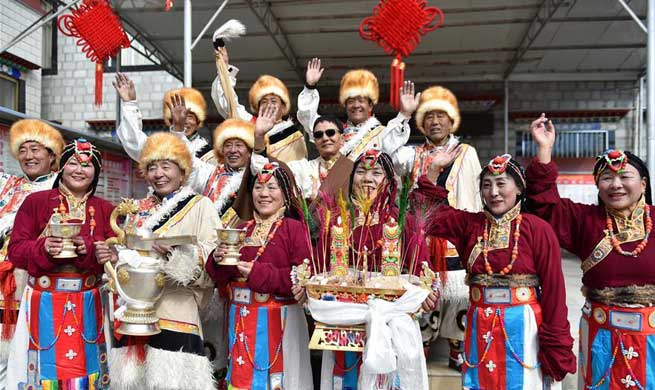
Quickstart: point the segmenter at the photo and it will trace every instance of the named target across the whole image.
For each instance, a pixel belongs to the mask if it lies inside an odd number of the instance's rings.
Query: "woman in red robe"
[[[352,233],[348,241],[348,267],[362,269],[365,261],[368,271],[385,275],[387,267],[392,268],[400,266],[401,272],[419,275],[424,263],[429,265],[429,252],[419,223],[413,215],[406,214],[404,227],[399,237],[391,239],[384,234],[385,226],[392,226],[399,222],[400,210],[396,205],[397,181],[390,156],[376,149],[370,149],[358,157],[354,164],[349,180],[349,198],[352,208],[349,220]],[[346,388],[354,390],[361,389],[360,368],[362,361],[362,353],[335,351],[333,355],[326,351],[323,355],[322,368],[321,389]],[[332,241],[331,228],[318,235],[316,250],[316,266],[321,272],[325,266],[327,272],[331,270],[330,247]],[[433,290],[422,304],[423,310],[427,312],[434,310],[439,294]],[[398,258],[389,258],[388,250],[400,246]],[[303,288],[295,287],[296,299],[305,299]],[[333,215],[327,226],[336,225],[338,216]],[[395,382],[387,385],[394,386],[404,384]],[[398,262],[389,264],[389,260]],[[320,225],[326,225],[324,220]]]
[[[655,300],[655,264],[652,260],[655,253],[655,245],[648,239],[653,225],[649,173],[643,161],[631,153],[614,150],[607,151],[597,159],[593,172],[598,191],[599,205],[580,204],[560,197],[557,187],[558,170],[551,157],[555,139],[555,128],[543,114],[531,126],[533,138],[538,146],[537,156],[527,170],[528,196],[534,211],[553,226],[561,246],[582,259],[583,291],[587,299],[582,311],[580,326],[580,377],[585,389],[650,389],[655,387]]]
[[[561,265],[561,258],[554,232],[546,222],[535,216],[524,212],[525,178],[520,165],[507,154],[492,160],[481,172],[480,181],[484,212],[472,213],[455,209],[443,203],[434,210],[434,222],[427,228],[428,233],[446,239],[455,245],[468,275],[470,299],[464,348],[463,387],[473,389],[501,389],[524,390],[540,389],[552,380],[561,381],[567,373],[575,373],[575,361],[565,299],[565,288]],[[427,181],[424,176],[418,181],[425,194],[431,191],[434,200],[447,200],[447,191],[442,187],[432,185],[441,168],[457,155],[454,151],[438,153],[431,165]]]
[[[226,380],[231,389],[313,389],[309,355],[307,323],[302,309],[293,298],[290,274],[292,266],[302,264],[304,260],[310,258],[311,247],[298,202],[299,191],[288,168],[279,162],[265,164],[261,170],[244,174],[244,182],[248,187],[241,190],[235,204],[240,217],[248,222],[240,227],[246,229],[245,244],[242,248],[240,260],[236,266],[220,265],[228,249],[223,244],[216,249],[206,263],[206,270],[220,288],[227,285],[230,292],[228,339],[229,360]]]
[[[12,263],[17,267],[27,269],[29,275],[27,288],[23,296],[15,336],[10,350],[7,388],[15,389],[30,388],[52,388],[81,390],[109,388],[107,357],[103,327],[103,307],[99,291],[104,262],[116,259],[103,241],[115,235],[108,224],[114,205],[94,195],[101,169],[101,153],[85,139],[79,139],[66,146],[61,158],[60,170],[53,189],[34,193],[27,197],[17,213],[8,252]],[[70,258],[57,258],[65,248],[63,239],[52,236],[50,223],[65,221],[82,223],[80,234],[72,238],[74,252]]]

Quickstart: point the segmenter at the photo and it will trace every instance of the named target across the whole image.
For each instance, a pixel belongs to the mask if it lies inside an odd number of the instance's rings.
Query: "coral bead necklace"
[[[652,229],[652,221],[648,204],[644,204],[643,210],[645,217],[645,236],[633,251],[627,251],[623,250],[619,241],[615,236],[611,214],[606,211],[606,220],[607,232],[608,232],[610,241],[614,250],[624,256],[637,258],[645,248],[647,246],[650,233]]]
[[[273,223],[273,230],[267,235],[266,239],[263,244],[258,249],[255,257],[252,262],[255,263],[264,252],[269,242],[273,240],[278,229],[282,223],[282,218]],[[255,222],[255,220],[251,220],[246,224],[247,228],[250,228]]]
[[[518,214],[516,217],[516,225],[515,230],[513,236],[514,240],[512,249],[511,254],[511,259],[509,264],[502,269],[499,273],[501,275],[505,275],[509,273],[512,269],[515,262],[518,256],[518,244],[520,236],[520,227],[522,220],[522,215]],[[488,260],[489,244],[489,222],[487,219],[485,222],[485,228],[483,234],[482,251],[484,262],[485,271],[490,275],[495,274]]]

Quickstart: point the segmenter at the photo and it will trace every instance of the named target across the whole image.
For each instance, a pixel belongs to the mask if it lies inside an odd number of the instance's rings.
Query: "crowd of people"
[[[322,69],[319,58],[309,61],[294,120],[289,92],[281,79],[264,74],[249,88],[249,109],[238,102],[234,88],[238,70],[229,60],[225,46],[217,48],[216,57],[228,72],[227,85],[217,76],[210,95],[224,120],[214,131],[211,144],[197,133],[206,119],[207,105],[201,93],[189,87],[166,92],[162,111],[168,129],[148,135],[144,133],[135,85],[125,74],[117,74],[114,85],[122,101],[118,137],[127,155],[134,160],[151,189],[146,197],[135,201],[138,211],[125,219],[143,237],[194,236],[193,243],[177,245],[153,244],[150,256],[161,260],[162,293],[155,306],[160,332],[151,336],[128,336],[114,332],[121,320],[116,296],[104,288],[104,263],[117,263],[121,249],[106,243],[116,235],[109,220],[115,206],[93,194],[102,171],[102,155],[87,139],[76,139],[66,145],[59,131],[40,120],[21,120],[11,125],[9,145],[24,174],[0,176],[0,290],[1,296],[0,389],[95,389],[210,390],[220,388],[239,390],[312,389],[317,382],[322,390],[414,389],[404,374],[371,383],[362,379],[362,353],[337,351],[323,356],[320,370],[312,370],[306,312],[307,290],[292,281],[292,270],[310,258],[323,265],[338,212],[324,220],[316,216],[317,206],[335,199],[348,204],[353,239],[362,245],[347,248],[347,261],[375,271],[382,268],[386,221],[402,219],[404,227],[397,242],[402,257],[409,259],[403,272],[418,275],[424,263],[439,275],[441,287],[427,294],[414,321],[421,330],[426,354],[437,336],[449,340],[451,368],[462,371],[462,389],[557,389],[566,375],[578,372],[580,389],[655,389],[655,320],[655,267],[648,262],[652,227],[650,177],[643,160],[628,151],[608,150],[598,157],[593,173],[598,190],[598,205],[579,204],[559,196],[556,183],[559,171],[551,158],[556,136],[555,126],[543,113],[529,128],[539,149],[526,170],[509,154],[494,157],[482,167],[475,148],[457,139],[461,118],[456,96],[443,86],[432,86],[418,94],[411,80],[400,86],[400,111],[385,126],[372,114],[379,99],[378,80],[368,69],[349,70],[341,80],[338,100],[345,109],[347,120],[319,113]],[[560,247],[582,259],[584,293],[577,364],[568,319]],[[245,228],[245,239],[237,265],[222,265],[230,249],[216,238],[218,227]],[[64,214],[81,226],[71,249],[52,229]],[[425,139],[420,145],[408,146],[412,116]],[[319,157],[309,159],[306,140],[315,145]]]

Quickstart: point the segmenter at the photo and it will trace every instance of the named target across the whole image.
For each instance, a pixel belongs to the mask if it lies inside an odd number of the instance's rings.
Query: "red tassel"
[[[8,261],[4,261],[0,263],[0,285],[5,302],[5,307],[3,312],[2,321],[3,327],[1,335],[0,334],[1,339],[6,341],[11,339],[14,333],[16,321],[17,321],[17,311],[15,310],[13,305],[16,288],[16,284],[14,274],[14,264]]]
[[[399,102],[399,90],[400,86],[398,83],[398,67],[401,61],[398,55],[392,62],[391,68],[390,83],[390,104],[395,110],[398,106]]]
[[[428,245],[430,256],[433,260],[433,269],[435,272],[439,272],[441,281],[443,287],[447,280],[447,261],[446,256],[448,248],[447,241],[444,239],[438,238],[434,236],[428,236]]]
[[[397,81],[398,86],[397,89],[397,110],[401,109],[400,108],[400,91],[403,87],[404,81],[404,75],[405,63],[401,60],[400,64],[399,64],[397,72],[398,72]]]
[[[138,364],[145,362],[146,354],[145,346],[149,338],[141,336],[128,336],[127,346],[128,348],[128,355],[133,356]]]
[[[165,11],[167,12],[172,8],[173,4],[173,0],[166,0],[165,5]]]
[[[95,85],[95,98],[94,102],[96,106],[102,106],[103,86],[103,66],[102,62],[96,62]]]

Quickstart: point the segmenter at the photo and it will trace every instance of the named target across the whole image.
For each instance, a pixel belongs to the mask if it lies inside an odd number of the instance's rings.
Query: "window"
[[[56,25],[57,21],[55,17],[52,21],[47,23],[42,26],[42,64],[43,74],[48,75],[57,75],[57,34],[58,30]],[[57,6],[56,0],[44,0],[42,3],[44,9],[48,12]]]
[[[0,106],[8,108],[12,110],[19,111],[19,101],[20,85],[19,80],[10,77],[0,73]]]

